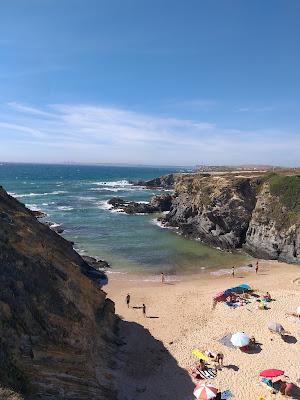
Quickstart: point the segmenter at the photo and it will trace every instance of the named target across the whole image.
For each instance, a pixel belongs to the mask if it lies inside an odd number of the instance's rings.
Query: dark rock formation
[[[173,196],[170,194],[160,194],[162,195],[157,195],[151,198],[150,205],[159,212],[169,211],[171,208]]]
[[[144,187],[153,189],[154,188],[158,188],[173,189],[175,182],[177,178],[177,174],[173,173],[171,174],[165,175],[163,176],[148,180],[132,181],[130,181],[130,183],[135,185],[136,186],[144,186]]]
[[[91,266],[97,270],[105,270],[108,268],[110,268],[110,266],[108,262],[103,260],[99,260],[93,257],[89,256],[81,256],[84,260],[85,261]]]
[[[42,218],[48,215],[44,212],[39,210],[30,210],[31,213],[37,218]]]
[[[108,203],[113,209],[120,210],[128,214],[143,214],[159,212],[166,211],[170,210],[172,197],[170,194],[165,194],[161,195],[154,196],[149,203],[142,203],[131,201],[125,201],[123,198],[115,197],[109,200]]]
[[[251,216],[252,211],[255,206],[255,191],[249,179],[239,179],[232,177],[207,177],[200,174],[191,174],[182,176],[177,181],[175,188],[175,194],[171,209],[165,218],[165,222],[170,226],[177,226],[183,234],[195,238],[199,238],[204,242],[227,250],[240,247],[244,241]]]
[[[99,281],[103,274],[81,258],[70,243],[38,221],[28,209],[0,188],[0,370],[0,393],[9,393],[11,389],[24,395],[25,400],[51,399],[81,400],[85,399],[104,400],[116,398],[111,379],[105,379],[112,374],[109,364],[115,353],[115,322],[114,305],[100,288]],[[13,394],[12,399],[23,398]]]

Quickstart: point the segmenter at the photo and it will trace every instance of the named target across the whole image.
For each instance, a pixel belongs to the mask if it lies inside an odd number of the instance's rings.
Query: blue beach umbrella
[[[232,292],[235,293],[240,293],[245,291],[250,290],[250,286],[247,284],[242,284],[238,286],[231,289]]]
[[[241,289],[248,290],[252,288],[247,284],[241,284],[237,287],[243,288]]]

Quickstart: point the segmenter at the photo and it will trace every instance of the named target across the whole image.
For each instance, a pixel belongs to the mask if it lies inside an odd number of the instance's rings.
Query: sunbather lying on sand
[[[193,377],[198,379],[200,370],[201,371],[203,371],[207,369],[206,363],[201,359],[198,364],[194,367],[192,367],[189,371],[189,372]]]

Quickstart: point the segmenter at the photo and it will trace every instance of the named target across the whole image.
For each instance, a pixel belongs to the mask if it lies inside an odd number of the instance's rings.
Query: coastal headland
[[[161,284],[159,272],[133,274],[125,271],[108,270],[108,285],[103,288],[105,274],[97,260],[87,257],[83,258],[73,249],[73,244],[39,221],[40,217],[0,189],[1,296],[1,359],[0,394],[3,399],[104,399],[121,400],[190,399],[196,383],[190,375],[190,369],[198,361],[191,352],[195,348],[224,353],[224,366],[211,381],[221,390],[230,390],[237,399],[250,399],[268,395],[266,388],[259,384],[259,371],[269,368],[282,369],[294,385],[294,398],[300,398],[299,379],[300,318],[290,318],[287,313],[294,313],[300,303],[299,236],[299,178],[297,174],[252,172],[209,173],[202,172],[178,174],[166,179],[169,192],[153,199],[150,205],[163,213],[161,219],[166,226],[177,227],[184,235],[227,250],[245,249],[256,257],[248,261],[252,266],[236,267],[234,277],[229,269],[212,269],[193,274],[178,273],[165,276],[165,282]],[[269,291],[273,300],[266,309],[260,309],[255,296],[244,306],[233,308],[222,302],[213,307],[213,298],[215,293],[246,282],[260,299]],[[246,353],[225,345],[221,340],[240,330],[254,337],[258,345],[254,352]],[[270,321],[277,321],[289,332],[285,339],[270,334],[267,327]],[[131,202],[130,213],[134,213],[135,203]],[[130,293],[130,303],[128,308],[125,300]],[[159,178],[154,185],[166,180]],[[258,261],[258,271],[253,267]],[[143,303],[146,313],[142,313]]]

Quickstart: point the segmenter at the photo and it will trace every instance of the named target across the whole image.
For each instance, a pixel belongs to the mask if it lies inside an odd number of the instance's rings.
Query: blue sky
[[[134,163],[175,165],[212,164],[265,163],[287,165],[299,165],[300,143],[300,44],[300,4],[298,0],[281,1],[241,0],[192,0],[186,1],[150,0],[9,0],[0,3],[0,161]]]

